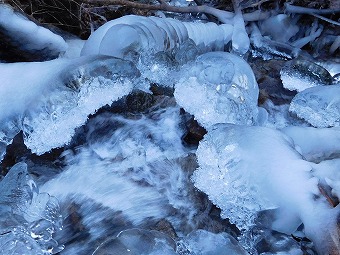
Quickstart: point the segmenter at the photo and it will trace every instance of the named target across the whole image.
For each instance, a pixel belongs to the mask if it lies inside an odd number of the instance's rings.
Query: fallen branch
[[[287,12],[301,14],[308,14],[312,15],[313,14],[335,14],[340,12],[340,9],[316,9],[303,7],[299,6],[295,6],[287,3],[285,3],[285,9]]]
[[[125,0],[84,0],[83,2],[88,4],[101,5],[115,5],[126,6],[138,9],[142,9],[158,11],[163,11],[181,13],[203,13],[212,15],[216,17],[220,22],[228,24],[233,23],[234,13],[229,11],[221,10],[206,5],[194,6],[180,7],[176,6],[172,6],[168,4],[164,1],[159,1],[160,3],[155,5],[147,4]],[[271,16],[274,12],[273,11],[267,12],[256,11],[252,13],[243,14],[244,21],[254,21],[266,19]]]

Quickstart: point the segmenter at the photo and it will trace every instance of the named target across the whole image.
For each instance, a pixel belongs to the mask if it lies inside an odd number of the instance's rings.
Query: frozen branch
[[[316,14],[335,14],[340,12],[340,9],[316,9],[303,7],[299,6],[295,6],[287,3],[285,3],[285,9],[286,11],[291,13],[306,14],[311,14],[309,15]]]

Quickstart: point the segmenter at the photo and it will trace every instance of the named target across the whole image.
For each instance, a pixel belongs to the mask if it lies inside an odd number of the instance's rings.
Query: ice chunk
[[[36,63],[0,64],[0,74],[4,79],[0,91],[0,131],[0,141],[4,146],[10,143],[16,132],[23,129],[25,143],[34,153],[41,154],[54,148],[62,146],[70,141],[75,129],[84,123],[88,116],[104,105],[109,104],[130,92],[134,85],[134,79],[139,75],[139,71],[131,62],[110,57],[99,56],[95,57],[86,57],[69,60],[65,59]],[[21,75],[16,74],[20,71]]]
[[[175,255],[177,254],[174,249],[176,245],[174,241],[169,237],[161,232],[153,230],[133,229],[121,231],[115,238],[107,240],[98,247],[93,254],[94,255],[116,254],[125,255],[155,255],[159,254],[170,255]]]
[[[177,103],[187,111],[195,116],[196,120],[206,128],[216,123],[227,123],[244,124],[248,125],[254,123],[257,117],[257,110],[258,86],[251,68],[243,59],[235,55],[224,52],[214,52],[201,55],[194,63],[190,63],[184,67],[182,71],[184,77],[176,84],[174,93]]]
[[[250,40],[246,31],[243,16],[241,12],[242,11],[237,11],[234,17],[234,27],[232,35],[232,45],[233,51],[237,54],[243,55],[244,54],[249,50],[250,44]]]
[[[192,177],[195,186],[207,194],[212,202],[222,209],[222,218],[228,218],[241,229],[248,229],[253,223],[253,218],[256,213],[261,210],[279,207],[285,211],[285,218],[280,218],[274,227],[283,232],[289,232],[295,229],[299,224],[299,211],[302,207],[311,203],[313,193],[317,192],[316,184],[309,172],[311,168],[309,163],[301,159],[300,155],[295,151],[292,144],[281,132],[268,128],[252,126],[248,127],[229,124],[217,124],[209,129],[208,133],[200,143],[197,152],[199,167]]]
[[[281,70],[280,73],[281,78],[284,88],[291,90],[295,90],[299,92],[312,87],[332,84],[332,77],[326,69],[321,66],[310,61],[298,59],[293,59],[295,60],[288,61]]]
[[[223,255],[231,255],[229,254],[238,255],[246,255],[248,254],[232,236],[226,233],[220,233],[216,234],[203,230],[196,230],[185,237],[179,242],[178,253],[181,254],[204,255],[217,255],[215,254]]]
[[[53,254],[63,249],[53,238],[54,233],[60,230],[61,226],[61,216],[58,202],[55,198],[50,196],[46,193],[40,193],[34,181],[28,175],[26,163],[19,163],[12,167],[6,176],[0,183],[0,214],[1,218],[0,223],[0,248],[1,254],[30,255],[40,255]]]
[[[340,156],[340,128],[320,128],[306,127],[290,126],[282,129],[281,131],[293,139],[296,150],[299,151],[306,160],[315,162],[319,162],[323,160],[332,158]]]
[[[8,5],[0,4],[0,32],[6,36],[6,42],[10,44],[10,45],[19,49],[23,52],[21,57],[25,59],[25,54],[32,54],[27,60],[36,60],[34,61],[56,58],[59,54],[67,49],[67,44],[61,36],[57,35],[45,28],[37,25],[22,15],[13,11],[13,9]]]
[[[298,116],[315,127],[321,128],[324,127],[336,127],[340,126],[340,85],[330,85],[328,86],[322,86],[310,88],[303,91],[297,94],[293,99],[288,110]]]

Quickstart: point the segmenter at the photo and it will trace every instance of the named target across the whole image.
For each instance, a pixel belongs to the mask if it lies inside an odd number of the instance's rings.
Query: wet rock
[[[185,123],[186,133],[182,138],[185,143],[189,145],[195,145],[197,146],[200,140],[202,140],[204,136],[207,132],[205,128],[204,128],[196,121],[192,115],[191,114],[189,118]]]
[[[176,239],[178,237],[176,232],[174,228],[171,223],[167,220],[165,219],[163,219],[159,221],[150,229],[156,230],[165,234],[169,236],[173,239]]]

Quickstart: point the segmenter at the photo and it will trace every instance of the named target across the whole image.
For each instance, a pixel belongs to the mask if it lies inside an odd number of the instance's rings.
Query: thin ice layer
[[[279,207],[284,211],[285,217],[279,218],[274,227],[283,232],[293,231],[300,223],[299,217],[301,208],[310,205],[313,192],[317,192],[316,184],[310,175],[311,166],[295,151],[292,144],[283,134],[276,130],[268,128],[252,126],[248,127],[229,124],[219,124],[212,127],[208,132],[203,141],[200,142],[197,152],[199,167],[192,177],[195,186],[207,194],[212,202],[222,209],[221,217],[229,219],[241,229],[247,229],[252,225],[255,214],[261,210]]]
[[[340,85],[330,85],[328,86],[323,86],[310,88],[303,91],[297,94],[293,99],[289,107],[289,111],[297,115],[298,117],[303,119],[310,124],[315,127],[321,128],[332,127],[340,127]]]
[[[186,111],[194,115],[196,120],[206,128],[217,123],[226,123],[243,124],[248,125],[254,123],[257,117],[257,110],[258,86],[254,75],[249,65],[241,58],[235,55],[224,52],[212,52],[201,55],[197,60],[186,65],[182,70],[183,76],[176,85],[174,95],[178,104],[183,107]]]

